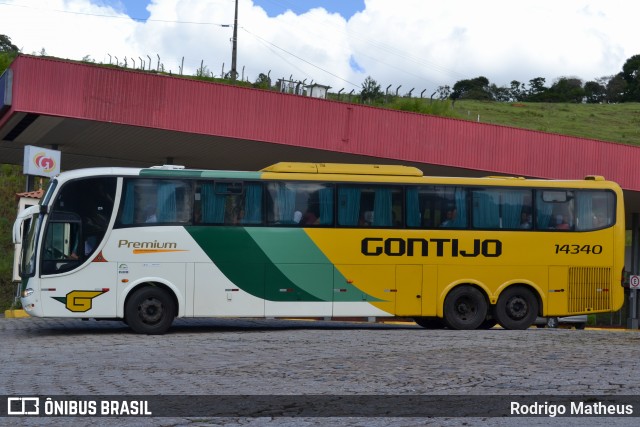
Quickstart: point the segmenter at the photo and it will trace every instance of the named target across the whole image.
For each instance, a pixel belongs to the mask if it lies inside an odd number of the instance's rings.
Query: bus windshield
[[[79,266],[93,254],[101,242],[106,232],[113,210],[116,182],[116,177],[95,177],[76,180],[64,184],[50,208],[44,237],[42,255],[42,274],[55,274],[65,272]]]
[[[20,273],[21,277],[30,276],[34,274],[35,270],[35,252],[37,237],[41,222],[41,217],[38,211],[37,212],[38,207],[34,207],[35,213],[28,217],[24,218],[23,222],[26,233],[23,240],[22,255],[20,265]]]

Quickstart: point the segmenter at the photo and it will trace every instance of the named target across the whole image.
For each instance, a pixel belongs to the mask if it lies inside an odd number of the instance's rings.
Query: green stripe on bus
[[[330,302],[335,299],[334,281],[340,283],[340,288],[349,288],[349,292],[339,294],[339,301],[363,301],[363,291],[350,284],[316,245],[303,229],[280,228],[206,227],[192,226],[186,228],[189,233],[227,278],[240,288],[254,296],[272,301],[321,301]],[[380,301],[376,298],[365,294],[367,301]]]
[[[306,291],[293,282],[274,265],[264,251],[243,227],[207,227],[194,226],[185,228],[198,244],[228,279],[241,289],[254,296],[272,301],[326,301]]]
[[[326,301],[332,301],[334,297],[334,266],[328,258],[302,228],[247,228],[247,231],[269,259],[272,265],[276,266],[291,282],[308,293]],[[361,301],[362,298],[355,299],[355,295],[362,294],[353,285],[349,284],[339,271],[335,270],[335,279],[341,283],[341,288],[349,288],[350,292],[341,296],[346,295],[353,296],[353,301]]]

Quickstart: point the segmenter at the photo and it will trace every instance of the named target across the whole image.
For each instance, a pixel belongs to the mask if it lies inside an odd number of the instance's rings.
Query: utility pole
[[[232,61],[230,74],[232,80],[236,80],[238,74],[236,65],[237,63],[237,39],[238,17],[238,0],[235,0],[235,12],[233,33],[232,44]]]

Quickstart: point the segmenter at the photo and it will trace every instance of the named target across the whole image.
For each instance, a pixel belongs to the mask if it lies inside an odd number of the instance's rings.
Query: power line
[[[262,41],[292,56],[297,59],[306,63],[311,66],[320,70],[336,78],[356,87],[360,86],[347,80],[339,76],[316,65],[288,51],[268,41],[249,31],[245,27],[241,27],[242,30]]]
[[[125,15],[114,15],[84,12],[80,12],[56,9],[38,7],[34,7],[30,5],[21,5],[13,3],[0,2],[0,5],[47,11],[57,13],[62,13],[76,15],[116,19],[129,20],[142,23],[151,22],[175,24],[205,25],[222,27],[223,28],[234,27],[234,39],[238,39],[235,33],[237,25],[211,22],[136,18]],[[376,40],[372,41],[364,36],[352,31],[347,31],[346,34],[365,43],[373,48],[381,51],[433,69],[448,74],[460,74],[423,59],[399,50],[390,45]],[[241,28],[247,33],[285,53],[355,87],[359,86],[292,53],[268,41],[249,31],[245,28]],[[433,84],[436,82],[431,81],[423,76],[413,73],[403,68],[397,67],[387,63],[373,56],[364,53],[360,51],[354,51],[355,55],[366,57],[386,67],[392,68],[411,76],[428,81]],[[305,14],[304,18],[314,22],[314,19],[309,19]]]
[[[315,19],[314,15],[304,14],[299,15],[299,17],[309,22],[321,25],[323,28],[320,33],[314,31],[314,26],[306,26],[305,32],[315,34],[318,38],[322,38],[327,32],[327,26],[330,26],[346,34],[347,38],[361,41],[370,48],[367,54],[358,49],[353,44],[349,44],[353,50],[354,57],[363,56],[368,58],[384,66],[395,69],[401,72],[424,80],[433,84],[437,83],[417,74],[409,72],[404,68],[393,66],[376,57],[371,55],[371,50],[378,50],[385,56],[392,55],[430,69],[454,78],[467,78],[467,75],[459,73],[454,70],[440,65],[436,62],[413,54],[405,50],[401,50],[378,39],[371,39],[365,34],[351,30],[347,30],[342,26],[335,25],[334,20],[324,21],[320,21]],[[268,0],[270,3],[293,10],[295,9],[295,5],[287,0]],[[289,25],[284,21],[282,25]]]

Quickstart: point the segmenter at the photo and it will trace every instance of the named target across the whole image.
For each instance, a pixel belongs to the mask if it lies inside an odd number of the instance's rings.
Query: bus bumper
[[[29,316],[38,317],[43,317],[44,314],[42,309],[42,305],[36,291],[30,295],[21,297],[21,303],[23,308]]]

